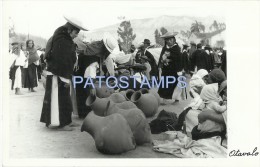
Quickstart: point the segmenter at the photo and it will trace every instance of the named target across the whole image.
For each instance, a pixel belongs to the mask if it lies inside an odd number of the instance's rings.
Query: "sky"
[[[7,24],[14,24],[16,32],[37,35],[44,38],[49,38],[53,33],[56,28],[66,23],[63,15],[75,17],[79,20],[90,30],[89,32],[95,31],[95,29],[100,28],[120,22],[118,18],[120,16],[125,16],[126,20],[158,17],[162,15],[181,16],[195,16],[199,17],[216,16],[223,18],[225,17],[225,12],[223,11],[223,7],[219,1],[215,2],[204,2],[206,1],[192,3],[187,1],[182,2],[170,1],[71,1],[67,0],[63,1],[28,1],[24,0],[20,1],[9,1],[4,1],[3,6],[5,17],[10,18]]]

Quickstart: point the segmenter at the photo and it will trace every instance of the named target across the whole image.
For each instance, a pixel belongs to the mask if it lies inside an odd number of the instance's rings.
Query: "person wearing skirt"
[[[32,40],[27,40],[26,45],[27,48],[26,49],[28,55],[27,56],[28,59],[27,64],[24,69],[24,88],[28,88],[30,92],[35,92],[34,88],[38,86],[37,66],[38,64],[39,66],[39,60],[40,58],[38,54],[37,55],[37,51],[34,47],[34,41]]]
[[[53,128],[59,130],[68,131],[72,131],[74,126],[78,126],[77,124],[72,122],[72,117],[71,119],[73,109],[71,97],[70,93],[71,89],[71,79],[73,74],[73,70],[77,59],[76,54],[76,46],[73,40],[79,33],[80,29],[85,30],[80,24],[81,23],[73,18],[69,18],[65,17],[68,22],[64,25],[58,28],[54,33],[47,43],[45,56],[47,64],[47,70],[46,86],[40,122],[45,123],[46,127]]]
[[[160,37],[165,40],[165,45],[162,49],[162,51],[159,60],[159,69],[160,67],[162,72],[161,74],[161,78],[163,75],[164,80],[163,84],[161,84],[158,90],[158,93],[163,100],[163,104],[165,104],[172,100],[173,93],[175,88],[176,87],[178,82],[177,81],[178,76],[182,74],[183,65],[182,64],[181,53],[180,48],[176,42],[175,35],[177,35],[177,33],[171,33],[169,32],[164,35]],[[166,81],[166,77],[169,76],[175,77],[176,81],[172,84],[169,84],[167,89]]]

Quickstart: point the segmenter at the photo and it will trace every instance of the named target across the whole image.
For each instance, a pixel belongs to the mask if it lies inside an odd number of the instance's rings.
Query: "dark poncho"
[[[182,60],[181,57],[181,53],[180,48],[177,43],[172,47],[171,48],[167,48],[165,45],[162,49],[161,56],[160,54],[159,62],[158,66],[161,67],[166,70],[171,70],[177,72],[181,71],[183,68]],[[167,49],[170,53],[170,55],[168,59],[172,60],[172,61],[168,63],[170,64],[168,66],[164,66],[162,63],[162,57]]]
[[[52,44],[51,51],[47,57],[47,70],[51,72],[55,75],[63,77],[69,79],[71,79],[73,72],[74,64],[76,61],[76,54],[75,49],[76,51],[76,46],[73,41],[71,37],[68,33],[67,27],[61,26],[54,33],[51,43]]]

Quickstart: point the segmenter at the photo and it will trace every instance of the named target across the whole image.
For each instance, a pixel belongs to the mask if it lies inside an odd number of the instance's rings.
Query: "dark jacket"
[[[62,26],[55,30],[51,43],[52,41],[51,51],[47,57],[47,71],[51,72],[55,75],[63,77],[69,79],[71,79],[73,72],[74,64],[76,61],[76,46],[71,37],[68,33],[66,27]]]
[[[182,57],[182,61],[183,67],[186,72],[189,71],[189,61],[188,56],[189,58],[187,51],[184,51],[182,54],[181,59]]]
[[[178,72],[182,70],[183,68],[182,60],[181,57],[181,53],[180,48],[177,43],[172,47],[171,48],[167,48],[165,45],[162,49],[159,60],[158,66],[165,70],[170,70],[176,72]],[[164,65],[162,61],[162,58],[164,54],[167,49],[170,53],[170,56],[168,58],[172,61],[166,66]]]
[[[196,62],[197,70],[204,69],[208,71],[209,73],[213,68],[214,70],[214,58],[212,54],[207,54],[206,51],[203,50],[198,56],[197,63]]]
[[[197,65],[201,62],[198,61],[202,61],[200,59],[200,54],[201,54],[203,50],[202,49],[198,49],[196,50],[192,53],[192,54],[190,58],[191,64],[191,71],[194,71],[195,70],[195,66],[199,66]]]
[[[227,62],[226,57],[226,50],[224,50],[222,55],[221,56],[221,63],[222,61],[221,68],[222,70],[225,74],[227,77],[227,67],[226,60]]]

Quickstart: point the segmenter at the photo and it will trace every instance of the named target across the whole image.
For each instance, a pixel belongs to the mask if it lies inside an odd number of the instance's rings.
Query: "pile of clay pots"
[[[81,129],[81,131],[85,131],[89,133],[94,139],[97,150],[103,153],[108,154],[118,154],[126,152],[135,149],[137,145],[142,145],[146,143],[151,143],[151,130],[146,117],[150,117],[155,115],[158,109],[159,103],[159,96],[156,92],[150,91],[147,89],[142,89],[139,91],[135,91],[130,89],[130,90],[125,91],[117,93],[113,93],[109,96],[104,98],[101,91],[98,96],[98,89],[95,94],[92,94],[87,98],[86,105],[91,107],[93,111],[89,113],[83,122]]]

